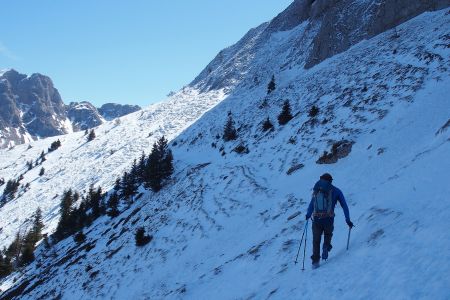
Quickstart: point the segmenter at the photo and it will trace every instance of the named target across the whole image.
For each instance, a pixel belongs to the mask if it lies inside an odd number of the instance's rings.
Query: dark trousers
[[[311,257],[313,263],[320,261],[320,248],[322,233],[324,234],[324,241],[323,248],[327,247],[328,250],[331,250],[331,241],[333,233],[334,227],[334,218],[323,218],[319,219],[315,219],[312,224],[313,238],[313,254]]]

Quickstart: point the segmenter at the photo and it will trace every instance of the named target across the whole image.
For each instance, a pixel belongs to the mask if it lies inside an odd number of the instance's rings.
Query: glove
[[[350,220],[346,220],[347,225],[351,228],[355,227],[354,226],[354,225]]]

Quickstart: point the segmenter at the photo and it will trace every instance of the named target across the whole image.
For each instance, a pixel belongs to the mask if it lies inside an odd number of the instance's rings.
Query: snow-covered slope
[[[54,230],[58,217],[59,196],[65,188],[85,189],[92,183],[109,189],[120,174],[162,134],[170,137],[175,159],[175,173],[170,184],[157,194],[143,191],[145,195],[117,218],[102,217],[86,230],[87,241],[79,246],[70,238],[54,246],[49,253],[40,245],[35,263],[2,281],[0,288],[8,291],[0,297],[84,299],[103,298],[126,299],[306,299],[327,297],[333,299],[387,299],[448,298],[450,246],[445,229],[450,226],[450,187],[448,183],[450,143],[449,10],[425,13],[392,30],[360,43],[306,71],[298,62],[307,58],[288,59],[293,45],[311,51],[309,46],[314,34],[308,23],[304,22],[288,31],[274,32],[262,43],[246,69],[219,90],[209,83],[196,82],[167,101],[96,128],[97,138],[87,144],[81,132],[60,137],[63,147],[48,155],[43,165],[47,173],[39,178],[37,169],[25,173],[23,182],[30,182],[30,190],[1,208],[1,244],[6,245],[27,218],[39,205],[43,209],[47,232]],[[303,272],[293,263],[304,224],[304,215],[314,182],[325,170],[333,174],[334,182],[346,195],[355,224],[349,252],[345,251],[347,229],[338,207],[331,259],[318,270]],[[0,176],[9,179],[25,172],[25,162],[38,156],[54,139],[33,142],[33,149],[22,146],[0,153]],[[317,165],[316,160],[334,143],[343,139],[353,143],[350,154],[333,165]],[[232,114],[240,137],[235,141],[226,143],[220,138],[229,110]],[[142,225],[155,237],[151,243],[140,249],[134,245],[134,230]],[[294,117],[286,126],[279,126],[275,120],[285,99],[290,100]],[[267,96],[266,87],[271,73],[275,74],[277,89]],[[274,131],[262,132],[261,125],[268,116],[276,127]],[[317,117],[311,118],[307,113],[314,103],[321,109]],[[240,144],[250,151],[241,155],[232,150]],[[296,44],[299,35],[304,37],[303,44]],[[308,235],[307,257],[311,252]],[[242,61],[236,60],[238,70]]]
[[[148,153],[156,139],[164,134],[169,139],[178,134],[223,98],[223,94],[219,91],[199,95],[195,90],[186,89],[165,102],[151,106],[146,109],[106,123],[95,129],[96,139],[88,143],[84,132],[79,132],[36,141],[28,145],[17,146],[12,150],[0,151],[0,178],[9,179],[16,179],[23,173],[22,184],[30,183],[27,191],[20,189],[18,193],[19,197],[0,208],[2,219],[1,226],[0,247],[4,246],[11,242],[17,230],[25,230],[26,226],[25,222],[39,206],[46,213],[45,220],[47,232],[51,232],[55,229],[58,220],[59,200],[57,196],[70,188],[81,191],[86,190],[92,183],[96,186],[100,185],[109,190],[120,175],[129,168],[134,159],[138,159],[143,152]],[[26,164],[29,161],[36,161],[42,151],[46,152],[52,141],[61,140],[62,147],[46,155],[46,160],[43,164],[28,171]],[[39,176],[41,167],[45,168],[45,175]]]

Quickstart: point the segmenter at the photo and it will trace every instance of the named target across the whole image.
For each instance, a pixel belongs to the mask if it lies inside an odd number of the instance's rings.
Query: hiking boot
[[[328,254],[330,250],[331,252],[332,247],[331,243],[329,246],[328,244],[328,247],[324,245],[323,246],[322,258],[323,260],[327,260],[328,258]]]
[[[327,260],[328,258],[328,254],[329,250],[328,252],[329,248],[327,247],[323,247],[322,258],[323,260]]]
[[[312,265],[312,269],[316,269],[320,267],[320,264],[318,260],[317,262],[313,262]]]

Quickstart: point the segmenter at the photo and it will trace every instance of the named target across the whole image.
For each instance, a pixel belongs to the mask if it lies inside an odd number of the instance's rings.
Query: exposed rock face
[[[104,120],[95,107],[89,102],[84,101],[82,102],[71,102],[67,107],[67,114],[73,126],[75,131],[84,130],[91,128],[96,127],[102,124]]]
[[[343,140],[333,143],[332,148],[330,152],[325,151],[321,157],[315,162],[318,164],[332,164],[337,162],[338,160],[348,156],[350,153],[352,149],[354,142],[352,141]]]
[[[102,117],[106,120],[110,120],[132,113],[141,110],[141,107],[137,105],[124,105],[112,103],[107,103],[103,105],[98,109],[98,110]]]
[[[68,105],[64,104],[58,91],[49,77],[39,74],[28,75],[21,74],[14,70],[0,71],[0,149],[32,141],[37,138],[43,138],[95,127],[103,123],[105,119],[110,120],[141,109],[140,106],[124,105],[109,103],[104,105],[98,110],[90,102],[73,102]],[[104,114],[104,119],[99,110]]]
[[[438,10],[450,5],[450,0],[388,0],[372,1],[366,0],[362,1],[348,0],[302,0],[297,2],[303,3],[302,7],[307,9],[312,20],[321,22],[320,30],[314,40],[314,44],[313,49],[306,63],[305,68],[309,68],[336,54],[341,53],[360,41],[374,36],[392,28],[426,11]]]
[[[290,54],[278,68],[282,70],[288,65],[297,64],[302,67],[308,69],[333,56],[345,51],[357,43],[391,29],[424,12],[436,10],[450,6],[450,0],[304,0],[296,0],[290,6],[271,21],[252,29],[239,41],[234,45],[222,50],[191,84],[202,91],[224,88],[228,88],[233,85],[244,84],[249,88],[255,85],[266,84],[277,70],[268,68],[276,58],[271,55],[270,49],[263,49],[273,39],[282,39],[289,35],[290,30],[296,30],[303,22],[306,29],[301,31],[292,33]],[[246,73],[252,73],[259,74],[251,82],[243,82]],[[259,66],[258,70],[250,70],[255,65]]]
[[[71,129],[67,122],[65,107],[57,89],[53,85],[52,81],[49,77],[39,74],[34,74],[29,77],[14,70],[10,70],[3,73],[0,78],[0,147],[6,147],[12,143],[17,144],[30,141],[32,137],[45,137],[68,133]]]

